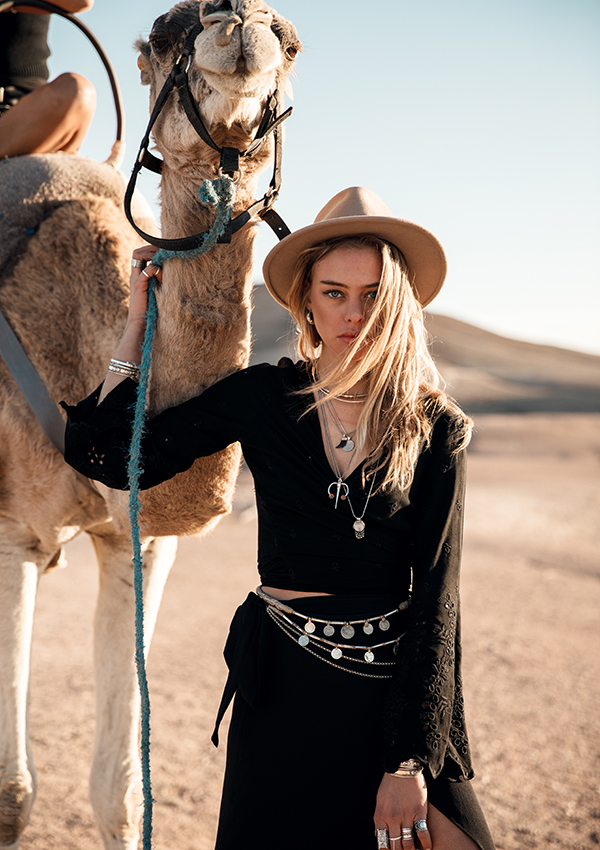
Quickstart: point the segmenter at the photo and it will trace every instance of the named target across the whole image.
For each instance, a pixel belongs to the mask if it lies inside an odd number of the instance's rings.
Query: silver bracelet
[[[398,769],[389,775],[401,777],[410,777],[418,775],[423,772],[423,766],[415,759],[410,759],[400,763]]]
[[[123,361],[113,358],[112,358],[108,367],[108,371],[122,376],[129,377],[137,382],[139,379],[140,373],[138,364],[130,361]]]

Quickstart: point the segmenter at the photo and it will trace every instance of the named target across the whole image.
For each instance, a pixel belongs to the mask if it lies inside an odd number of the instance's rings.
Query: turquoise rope
[[[144,469],[141,448],[146,419],[146,413],[153,342],[157,323],[157,308],[154,279],[149,280],[147,317],[138,388],[135,407],[128,466],[129,490],[129,512],[133,553],[135,609],[135,656],[141,701],[141,757],[144,810],[142,836],[143,850],[152,850],[152,822],[153,804],[150,767],[150,703],[145,661],[144,644],[143,562],[142,558],[139,519],[141,505],[139,497],[140,489],[139,482]],[[216,243],[231,218],[235,196],[235,185],[231,179],[225,176],[212,181],[205,180],[199,192],[200,200],[217,207],[215,220],[200,247],[186,252],[158,251],[152,261],[153,265],[160,266],[166,261],[172,258],[192,259],[208,252]]]

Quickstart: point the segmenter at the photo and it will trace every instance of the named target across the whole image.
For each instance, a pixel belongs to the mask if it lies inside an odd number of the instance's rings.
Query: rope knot
[[[162,267],[165,261],[173,258],[188,259],[194,259],[208,252],[223,234],[227,225],[231,218],[236,195],[236,190],[234,180],[225,174],[213,180],[204,180],[198,192],[200,201],[211,206],[216,206],[215,220],[210,228],[204,235],[202,243],[195,248],[184,251],[177,251],[162,249],[155,254],[152,260],[153,265]]]

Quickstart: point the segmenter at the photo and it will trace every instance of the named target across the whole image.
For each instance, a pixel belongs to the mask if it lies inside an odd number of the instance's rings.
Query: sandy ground
[[[463,582],[464,673],[470,734],[477,774],[476,785],[499,849],[544,848],[591,850],[600,844],[600,714],[600,643],[598,625],[600,606],[600,415],[479,416],[470,461]],[[152,765],[155,805],[155,847],[159,850],[209,850],[213,844],[224,758],[223,747],[216,751],[208,740],[226,672],[221,652],[231,613],[255,584],[255,520],[250,482],[241,479],[235,509],[206,540],[184,539],[166,590],[149,663],[152,710]],[[92,621],[97,582],[95,559],[86,537],[81,537],[68,546],[69,567],[43,578],[38,597],[33,654],[31,736],[39,777],[38,797],[21,849],[99,850],[100,844],[86,790],[93,738]]]

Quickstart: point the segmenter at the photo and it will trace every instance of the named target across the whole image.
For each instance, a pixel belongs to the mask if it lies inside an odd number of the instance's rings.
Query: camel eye
[[[296,56],[298,52],[298,49],[292,46],[291,46],[287,48],[285,52],[289,59],[293,60]]]
[[[170,43],[166,36],[157,35],[150,38],[150,42],[152,47],[155,52],[159,54],[165,51],[169,47]]]

